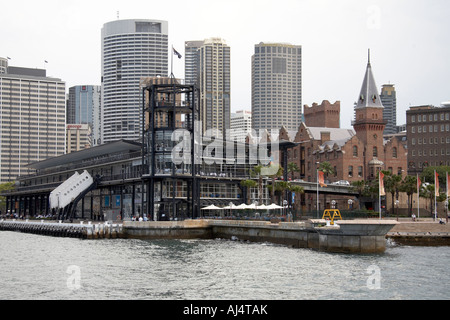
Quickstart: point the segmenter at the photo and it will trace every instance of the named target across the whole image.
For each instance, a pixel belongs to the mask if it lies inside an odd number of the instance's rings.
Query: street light
[[[348,205],[349,207],[348,208],[349,210],[352,209],[353,200],[351,199],[348,200]]]
[[[332,207],[332,209],[335,209],[336,203],[336,201],[334,200],[331,201]]]
[[[399,200],[395,200],[395,204],[397,216],[397,222],[399,218],[398,216],[398,212]]]

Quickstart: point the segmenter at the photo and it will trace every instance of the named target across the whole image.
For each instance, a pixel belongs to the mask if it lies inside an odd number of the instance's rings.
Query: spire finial
[[[370,47],[368,50],[368,63],[370,66]]]

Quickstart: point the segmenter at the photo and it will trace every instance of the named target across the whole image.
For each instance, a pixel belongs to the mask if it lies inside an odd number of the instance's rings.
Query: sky
[[[66,82],[66,91],[73,85],[100,85],[101,73],[101,29],[104,23],[118,19],[152,19],[169,21],[169,46],[184,54],[184,41],[218,37],[224,39],[231,49],[231,111],[251,110],[251,59],[255,44],[262,42],[282,42],[302,46],[302,106],[324,101],[341,102],[341,128],[351,128],[353,105],[359,95],[367,64],[369,48],[372,68],[376,83],[380,91],[383,84],[394,84],[397,92],[397,125],[406,124],[406,112],[410,106],[431,105],[440,106],[443,101],[450,101],[450,1],[446,0],[222,0],[173,0],[169,1],[141,0],[69,0],[18,0],[2,2],[0,14],[0,57],[9,57],[11,66],[47,69],[47,76],[59,78]],[[176,77],[184,78],[184,59],[174,59],[173,71]]]

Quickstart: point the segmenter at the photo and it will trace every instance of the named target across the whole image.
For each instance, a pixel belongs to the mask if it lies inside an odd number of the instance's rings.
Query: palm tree
[[[250,174],[251,176],[255,176],[256,175],[258,179],[258,185],[257,183],[258,189],[259,203],[262,203],[262,191],[263,177],[262,172],[264,167],[261,165],[259,165],[254,167]]]
[[[396,196],[396,200],[398,200],[398,197],[402,179],[400,175],[394,175],[392,174],[388,171],[383,171],[384,175],[385,173],[384,179],[386,191],[387,192],[391,193],[392,203],[392,214],[394,214],[394,196]]]
[[[361,180],[357,181],[353,181],[351,184],[351,191],[357,192],[358,194],[359,209],[361,210],[361,199],[364,193],[367,184],[365,180]]]
[[[300,170],[296,163],[292,162],[290,162],[287,167],[288,173],[291,173],[292,174],[291,179],[294,180],[294,173],[296,172],[300,172]]]
[[[300,186],[289,183],[289,191],[295,194],[295,195],[297,199],[297,195],[305,193],[304,192],[304,188]],[[296,210],[298,201],[295,201],[294,204],[294,210],[295,208]]]
[[[275,174],[268,176],[270,177],[272,181],[272,187],[268,189],[271,191],[271,199],[272,203],[275,203],[275,189],[273,186],[275,186],[275,180],[279,177],[283,175],[284,170],[281,166],[277,164],[278,165],[270,165],[273,166],[277,166],[272,168],[271,172],[275,172]]]
[[[417,178],[414,176],[406,176],[402,183],[400,187],[400,191],[406,193],[408,197],[408,214],[410,215],[412,212],[413,195],[417,192]]]
[[[325,161],[325,162],[320,163],[318,170],[323,172],[326,176],[331,175],[333,175],[335,173],[333,168],[329,162]]]
[[[242,186],[246,188],[247,196],[247,204],[250,204],[251,196],[251,188],[254,188],[258,186],[258,184],[256,181],[249,179],[248,180],[244,180],[240,182],[241,186]]]
[[[420,187],[419,193],[420,197],[431,200],[430,201],[430,207],[432,217],[433,215],[433,203],[435,192],[435,188],[434,184],[429,184],[425,186]]]

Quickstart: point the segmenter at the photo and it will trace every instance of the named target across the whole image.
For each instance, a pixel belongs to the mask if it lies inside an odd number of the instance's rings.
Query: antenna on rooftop
[[[119,11],[117,11],[117,18],[119,21]]]

